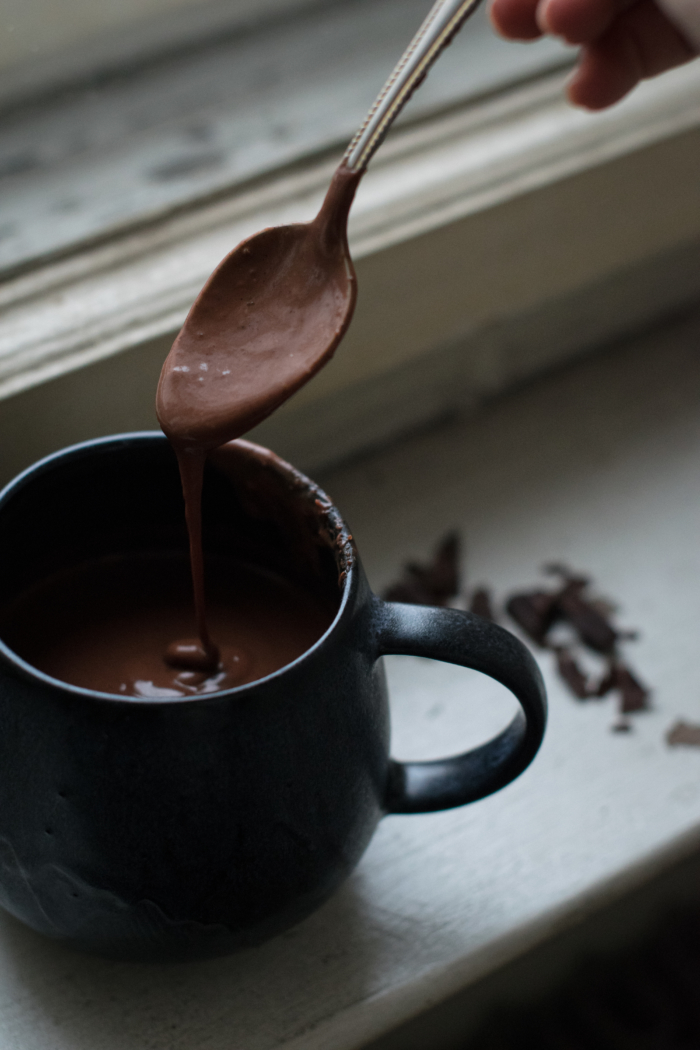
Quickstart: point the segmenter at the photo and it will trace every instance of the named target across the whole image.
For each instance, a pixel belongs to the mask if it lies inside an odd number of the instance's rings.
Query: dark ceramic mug
[[[205,551],[234,555],[334,597],[338,612],[328,631],[301,658],[263,679],[222,693],[178,699],[139,699],[100,693],[64,684],[32,668],[0,641],[0,905],[35,929],[85,949],[126,959],[188,958],[224,953],[262,940],[300,920],[324,901],[356,865],[383,815],[447,809],[480,799],[509,783],[532,761],[543,736],[547,706],[541,676],[528,650],[508,632],[466,612],[382,602],[371,593],[346,525],[321,489],[274,455],[248,442],[239,442],[224,466],[208,465],[204,501]],[[97,440],[54,454],[23,473],[0,494],[0,604],[57,569],[100,555],[187,548],[176,458],[162,434],[142,433]],[[513,691],[523,710],[498,737],[470,752],[435,762],[400,763],[389,759],[389,717],[382,654],[420,654],[483,671]]]

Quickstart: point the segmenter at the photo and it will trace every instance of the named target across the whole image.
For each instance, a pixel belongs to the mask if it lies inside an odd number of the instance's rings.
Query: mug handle
[[[486,797],[511,782],[531,763],[543,738],[547,712],[546,694],[540,670],[528,649],[510,632],[474,614],[452,609],[403,604],[376,599],[375,620],[377,655],[417,655],[452,663],[484,673],[507,687],[520,703],[521,709],[507,728],[490,741],[470,751],[441,760],[403,763],[391,759],[386,804],[386,813],[419,813],[449,809]]]

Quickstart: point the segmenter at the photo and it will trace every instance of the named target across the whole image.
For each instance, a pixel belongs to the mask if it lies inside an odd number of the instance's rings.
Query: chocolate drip
[[[185,640],[172,643],[166,652],[164,660],[171,665],[196,671],[213,672],[218,668],[220,659],[219,648],[211,641],[206,620],[202,534],[201,499],[205,454],[178,448],[177,453],[185,503],[185,511],[189,537],[190,559],[198,640]]]

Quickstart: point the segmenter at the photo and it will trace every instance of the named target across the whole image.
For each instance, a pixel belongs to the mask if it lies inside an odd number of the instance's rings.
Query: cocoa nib
[[[669,745],[674,746],[683,746],[700,747],[700,725],[685,722],[681,720],[672,726],[666,735],[666,740]]]
[[[471,612],[485,619],[493,622],[495,619],[493,611],[490,593],[487,589],[482,587],[475,590],[472,595],[469,608]]]
[[[459,535],[455,532],[450,532],[437,545],[432,560],[425,564],[411,562],[404,565],[401,578],[387,588],[383,596],[387,600],[405,602],[411,604],[423,604],[444,606],[460,592],[460,544]]]

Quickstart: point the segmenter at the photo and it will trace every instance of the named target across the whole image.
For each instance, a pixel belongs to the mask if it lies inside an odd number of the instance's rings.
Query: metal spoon
[[[359,180],[397,115],[480,0],[438,0],[410,43],[346,151],[317,217],[312,222],[269,228],[242,242],[215,270],[195,302],[163,366],[155,405],[161,426],[177,450],[202,453],[243,434],[266,417],[313,376],[332,356],[351,320],[356,298],[356,280],[347,242],[347,218]]]

